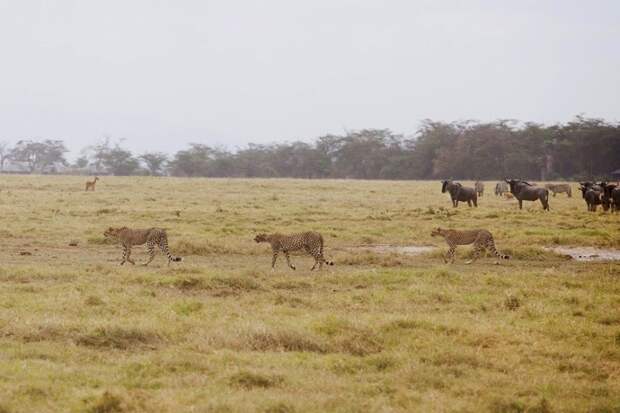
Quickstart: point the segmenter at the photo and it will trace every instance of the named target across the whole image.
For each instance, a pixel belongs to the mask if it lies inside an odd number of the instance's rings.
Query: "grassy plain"
[[[571,245],[620,248],[620,214],[588,213],[581,196],[551,198],[551,212],[543,212],[539,204],[528,203],[520,212],[515,202],[494,197],[490,182],[478,208],[453,208],[437,182],[417,182],[131,178],[103,177],[94,193],[83,192],[84,177],[0,176],[0,263],[0,412],[339,412],[453,411],[458,412],[620,412],[620,263],[578,263],[541,249],[546,246]],[[105,241],[101,232],[109,225],[167,228],[173,253],[185,256],[185,262],[168,267],[160,254],[151,267],[119,266],[120,248]],[[308,271],[312,264],[310,257],[292,256],[298,271],[287,270],[283,258],[271,273],[269,246],[251,241],[256,232],[311,230],[322,231],[326,241],[326,255],[337,263],[320,273]],[[447,250],[442,240],[429,237],[434,226],[454,228],[487,228],[494,233],[498,249],[515,257],[498,267],[490,257],[472,265],[463,265],[471,247],[460,247],[456,265],[445,265],[439,255]],[[427,255],[378,254],[354,248],[366,244],[436,245],[441,248]],[[133,259],[144,261],[144,249],[136,248]]]

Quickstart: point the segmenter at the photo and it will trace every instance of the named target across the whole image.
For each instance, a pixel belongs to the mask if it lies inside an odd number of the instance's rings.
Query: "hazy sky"
[[[389,128],[397,132],[412,133],[424,118],[445,120],[514,118],[542,122],[566,121],[578,113],[620,121],[620,1],[531,1],[263,0],[168,0],[0,0],[0,140],[14,141],[20,138],[62,138],[74,152],[104,136],[126,139],[124,145],[136,151],[155,150],[173,152],[192,142],[233,147],[251,142],[262,143],[297,139],[306,140],[328,133],[341,133],[344,129]]]

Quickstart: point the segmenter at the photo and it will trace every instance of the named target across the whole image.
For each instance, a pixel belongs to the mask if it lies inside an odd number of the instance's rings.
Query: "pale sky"
[[[137,152],[158,151],[173,152],[192,142],[235,147],[244,144],[313,139],[324,134],[364,128],[389,128],[398,133],[412,134],[424,118],[448,121],[470,119],[485,121],[508,118],[549,123],[569,120],[578,113],[620,121],[620,1],[516,0],[512,1],[316,0],[104,0],[0,0],[0,140],[15,141],[21,138],[63,139],[74,153],[105,136],[125,140],[123,145]]]

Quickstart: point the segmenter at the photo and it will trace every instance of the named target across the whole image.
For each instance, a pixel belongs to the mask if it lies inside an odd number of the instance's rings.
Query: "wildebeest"
[[[467,202],[469,207],[471,207],[473,201],[474,206],[477,207],[477,196],[476,191],[472,188],[464,187],[459,183],[455,183],[446,179],[442,183],[442,193],[449,192],[454,207],[457,207],[459,201]]]
[[[502,196],[504,193],[509,191],[508,186],[506,183],[507,182],[497,182],[495,188],[495,195],[498,196]]]
[[[505,179],[506,183],[510,186],[510,191],[519,202],[519,209],[522,209],[522,201],[533,201],[540,200],[544,210],[549,210],[548,195],[549,191],[547,189],[534,186],[525,181],[510,179],[511,180]]]
[[[598,184],[597,184],[594,182],[587,181],[585,182],[580,182],[580,186],[590,189],[591,189],[597,192],[602,193],[603,191],[603,187],[604,183]]]
[[[549,183],[545,185],[545,188],[552,192],[553,196],[555,197],[557,193],[566,193],[570,199],[571,196],[572,198],[572,190],[570,184],[553,184]]]
[[[581,185],[579,189],[582,193],[582,197],[583,197],[587,205],[587,210],[591,212],[596,212],[597,206],[603,204],[602,193],[593,189],[592,190],[592,185],[588,186]]]
[[[474,185],[474,187],[478,197],[482,197],[483,195],[484,189],[484,185],[482,181],[477,180]]]
[[[601,183],[603,188],[603,192],[602,201],[605,208],[606,205],[607,209],[611,208],[611,212],[616,212],[620,211],[620,189],[617,184],[613,184]]]

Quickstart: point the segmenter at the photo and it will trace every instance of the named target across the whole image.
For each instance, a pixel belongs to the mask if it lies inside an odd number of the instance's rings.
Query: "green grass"
[[[520,212],[516,203],[485,194],[477,209],[461,205],[455,210],[437,182],[417,182],[131,178],[103,177],[94,193],[82,191],[84,178],[2,176],[0,187],[1,238],[0,309],[0,412],[307,412],[453,411],[458,412],[616,412],[620,407],[620,263],[578,263],[541,248],[562,245],[620,248],[620,214],[588,213],[582,198],[551,197],[551,212],[543,212],[539,204],[528,203]],[[173,254],[183,255],[186,261],[168,266],[160,254],[150,267],[120,266],[121,248],[104,240],[104,228],[117,225],[167,228]],[[293,254],[298,271],[288,270],[282,256],[271,273],[269,246],[252,241],[257,232],[317,230],[324,234],[327,257],[337,264],[311,273],[312,258]],[[447,249],[442,240],[429,236],[435,226],[454,228],[487,228],[494,234],[498,249],[514,257],[497,267],[491,257],[470,265],[463,265],[472,247],[459,247],[456,265],[445,265],[440,257]],[[424,255],[380,254],[354,247],[368,244],[437,245],[440,249]],[[141,263],[147,258],[143,248],[136,248],[132,257]]]

